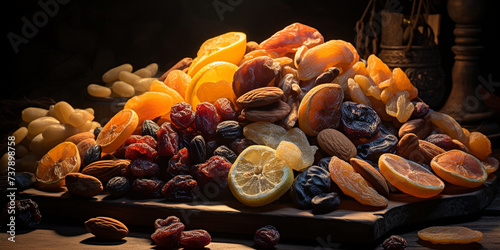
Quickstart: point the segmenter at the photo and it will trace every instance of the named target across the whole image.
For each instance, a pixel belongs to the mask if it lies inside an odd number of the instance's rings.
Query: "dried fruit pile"
[[[300,23],[293,23],[260,43],[248,41],[244,33],[231,32],[207,40],[200,48],[195,58],[184,58],[161,77],[152,81],[147,91],[128,100],[125,105],[105,126],[94,129],[96,144],[82,152],[80,172],[97,178],[112,196],[164,197],[169,202],[184,202],[204,198],[215,199],[227,189],[240,201],[248,206],[263,206],[276,200],[289,190],[295,206],[318,213],[334,211],[341,202],[342,193],[365,205],[383,208],[388,205],[391,190],[423,198],[437,196],[447,184],[474,188],[485,182],[488,175],[498,169],[498,160],[490,156],[491,144],[488,138],[479,132],[470,132],[449,115],[432,110],[418,98],[418,90],[400,68],[391,69],[375,55],[361,61],[355,48],[349,42],[334,40],[325,41],[318,30]],[[90,182],[89,178],[82,178],[83,182]]]

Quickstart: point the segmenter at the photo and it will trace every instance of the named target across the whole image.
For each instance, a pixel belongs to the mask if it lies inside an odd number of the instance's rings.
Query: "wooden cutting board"
[[[354,200],[349,198],[343,199],[338,209],[327,214],[317,215],[312,214],[310,210],[300,210],[292,206],[290,201],[278,201],[261,208],[254,208],[246,207],[230,196],[227,200],[209,201],[200,201],[189,203],[178,203],[166,202],[162,199],[133,200],[126,198],[112,198],[105,194],[99,195],[93,198],[83,198],[72,196],[67,192],[47,192],[29,188],[20,194],[37,202],[43,215],[85,219],[97,216],[108,216],[120,220],[129,226],[144,226],[153,228],[154,221],[158,218],[165,218],[171,215],[178,216],[188,229],[204,229],[212,233],[231,233],[253,235],[256,229],[268,224],[276,226],[282,237],[294,239],[314,240],[318,242],[361,243],[371,243],[382,237],[390,230],[399,226],[439,219],[461,216],[477,213],[485,209],[495,196],[498,183],[496,175],[492,174],[484,185],[475,189],[466,189],[450,185],[438,196],[431,199],[422,199],[403,194],[391,194],[388,208],[381,210],[376,210],[358,203]]]

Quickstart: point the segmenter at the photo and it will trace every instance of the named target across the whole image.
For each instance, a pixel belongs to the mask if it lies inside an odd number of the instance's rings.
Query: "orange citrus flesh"
[[[354,169],[350,164],[346,162],[335,156],[333,156],[329,164],[329,168],[330,174],[332,179],[346,195],[350,196],[362,204],[377,207],[386,207],[388,204],[388,199],[381,195],[358,173]]]
[[[466,187],[477,187],[481,185],[486,181],[488,174],[478,159],[471,155],[460,150],[451,150],[434,157],[431,162],[431,166],[435,173],[444,180],[454,185]]]
[[[113,116],[105,125],[102,130],[99,134],[96,140],[96,144],[100,145],[103,153],[112,153],[122,145],[133,133],[137,127],[139,123],[139,119],[137,114],[134,110],[128,109],[123,109]]]
[[[38,162],[36,173],[36,178],[40,183],[47,184],[52,184],[56,183],[60,185],[64,185],[64,177],[69,173],[74,172],[78,172],[80,167],[80,158],[79,154],[78,149],[74,143],[70,142],[62,142],[47,152]]]
[[[421,198],[429,198],[437,195],[444,189],[445,185],[443,181],[419,164],[409,161],[395,154],[386,153],[380,156],[379,161],[379,169],[382,174],[391,184],[405,193]]]

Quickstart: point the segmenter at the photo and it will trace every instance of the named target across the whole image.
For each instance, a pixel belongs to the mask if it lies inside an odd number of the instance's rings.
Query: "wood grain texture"
[[[165,218],[171,215],[178,216],[188,229],[203,228],[210,232],[225,233],[234,233],[242,235],[253,235],[256,229],[268,224],[276,225],[283,238],[310,240],[327,239],[333,242],[344,242],[373,243],[389,231],[399,226],[477,213],[483,211],[494,198],[498,183],[496,176],[492,175],[488,181],[481,187],[473,190],[456,187],[445,188],[442,195],[431,199],[422,199],[403,194],[391,194],[389,206],[382,210],[374,210],[367,206],[363,206],[352,199],[347,198],[343,199],[339,209],[330,213],[321,215],[313,215],[310,210],[300,210],[290,206],[290,201],[277,202],[261,208],[254,208],[246,207],[233,199],[217,201],[202,201],[190,203],[174,203],[166,202],[162,199],[132,200],[126,198],[112,199],[105,194],[89,199],[71,196],[66,192],[50,193],[34,189],[30,189],[23,192],[23,196],[30,197],[38,203],[43,214],[54,216],[85,219],[97,216],[107,216],[120,220],[127,225],[144,226],[152,226],[156,218]]]

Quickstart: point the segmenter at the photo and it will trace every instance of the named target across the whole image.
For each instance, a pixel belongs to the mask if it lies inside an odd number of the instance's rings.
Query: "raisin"
[[[15,217],[16,227],[23,228],[32,227],[40,223],[42,217],[39,208],[38,204],[34,201],[30,199],[23,199],[19,200],[15,200],[6,204],[3,210],[2,215],[3,221],[10,221],[9,217]],[[11,213],[12,210],[15,213]]]
[[[188,175],[178,175],[168,181],[162,188],[161,193],[165,197],[167,201],[186,202],[195,200],[199,194],[199,190],[197,182],[193,178],[192,176]]]
[[[214,151],[213,155],[221,156],[226,158],[226,159],[232,163],[234,163],[238,156],[230,149],[226,146],[225,145],[221,145]]]
[[[143,136],[150,136],[156,140],[157,138],[157,132],[159,129],[160,128],[158,124],[151,120],[144,120],[144,121],[142,125],[141,134]]]
[[[187,175],[191,173],[191,165],[190,161],[189,152],[186,148],[183,148],[176,153],[168,162],[167,172],[170,177],[173,177],[177,175]]]
[[[212,156],[213,156],[213,151],[214,153],[215,149],[221,145],[219,141],[214,139],[212,140],[206,141],[206,157],[209,158]]]
[[[185,227],[186,226],[177,219],[176,222],[172,221],[167,224],[163,226],[157,227],[157,222],[155,222],[155,226],[156,230],[151,236],[151,237],[157,245],[157,246],[162,247],[169,248],[173,248],[179,245],[179,241],[181,234]],[[170,218],[170,217],[166,219],[168,220]]]
[[[331,189],[331,180],[329,171],[323,167],[313,165],[298,175],[291,188],[290,191],[291,196],[294,203],[299,209],[310,209],[312,206],[311,201],[314,197],[323,193],[329,193]]]
[[[115,157],[120,158],[125,158],[125,153],[128,146],[135,143],[144,143],[156,150],[157,146],[157,142],[153,137],[148,135],[144,136],[138,135],[131,135],[113,154]]]
[[[179,240],[182,245],[189,248],[203,248],[208,245],[211,241],[211,237],[209,233],[205,230],[199,229],[196,230],[183,231],[182,230],[181,235]]]
[[[280,235],[278,231],[274,226],[270,225],[266,225],[255,232],[254,241],[256,244],[262,247],[267,248],[272,248],[278,243],[280,236]]]
[[[314,196],[311,201],[312,209],[313,207],[312,212],[315,214],[322,214],[330,212],[334,210],[339,206],[341,201],[339,196],[336,192],[332,192],[330,193],[324,193]]]
[[[378,162],[378,158],[385,153],[395,153],[397,148],[398,140],[396,136],[392,135],[387,135],[387,136],[376,139],[368,143],[359,145],[358,144],[357,149],[358,155],[361,159],[366,160],[373,162]]]
[[[101,155],[102,151],[101,145],[97,144],[92,146],[86,151],[86,152],[83,159],[82,160],[81,168],[79,169],[83,169],[86,166],[93,162],[97,161],[101,159]]]
[[[239,155],[243,150],[252,145],[256,145],[257,144],[253,141],[246,138],[238,138],[234,140],[229,144],[229,148],[237,155]]]
[[[373,108],[363,104],[348,101],[341,104],[341,112],[342,114],[341,119],[343,126],[344,131],[347,136],[352,140],[357,140],[362,138],[371,139],[378,133],[381,120],[380,118]]]
[[[224,121],[219,123],[216,128],[216,133],[219,138],[226,139],[233,139],[237,138],[241,136],[243,132],[243,130],[239,123],[235,121],[229,120],[231,121]]]
[[[160,171],[160,167],[155,163],[148,160],[140,159],[135,159],[137,160],[133,160],[129,166],[130,173],[134,176],[138,178],[151,177],[155,177],[159,175]]]
[[[233,103],[227,98],[218,98],[214,103],[216,110],[221,119],[221,121],[232,120],[236,120],[238,115],[237,111],[236,111]]]
[[[150,198],[161,197],[161,190],[164,184],[164,182],[156,178],[147,179],[145,178],[134,179],[132,186],[132,190],[141,198]]]
[[[181,223],[180,219],[178,217],[174,216],[170,216],[165,219],[156,219],[154,223],[154,228],[157,229],[163,227],[167,227],[175,223]]]
[[[160,127],[160,128],[157,133],[158,139],[158,145],[157,149],[160,156],[172,156],[176,154],[178,150],[179,146],[179,138],[178,133],[174,130],[170,122],[164,122]]]
[[[195,114],[190,104],[185,102],[179,102],[171,107],[171,110],[170,117],[173,125],[180,128],[184,129],[192,126],[193,123],[195,118]]]
[[[204,139],[202,135],[198,135],[193,138],[190,143],[190,158],[192,163],[194,164],[198,164],[206,161],[207,155],[206,144]]]
[[[414,119],[423,118],[428,114],[430,109],[428,105],[426,103],[422,102],[412,102],[414,105],[414,110],[411,116],[410,115],[410,119]]]
[[[196,108],[195,119],[195,125],[197,130],[206,138],[215,136],[217,126],[219,122],[219,117],[216,110],[215,106],[212,104],[207,102],[203,102],[198,104]]]
[[[103,128],[104,127],[96,127],[93,131],[93,133],[95,138],[93,139],[97,139],[98,135],[99,135]]]
[[[17,189],[17,191],[22,191],[31,187],[33,183],[37,182],[36,181],[36,178],[34,174],[30,172],[18,172],[20,173],[16,173],[14,177],[15,181],[15,185]]]
[[[469,152],[468,148],[463,144],[459,141],[455,139],[453,139],[449,136],[445,134],[433,134],[426,137],[425,141],[427,141],[447,151],[454,149],[456,149],[461,150],[465,152]]]
[[[145,143],[135,143],[128,145],[126,148],[124,157],[127,159],[131,160],[142,159],[148,160],[154,162],[158,156],[158,152],[153,148],[147,144]]]
[[[205,162],[197,165],[195,172],[195,178],[198,182],[201,187],[205,186],[209,183],[214,183],[221,189],[227,187],[227,180],[229,171],[232,165],[227,159],[221,156],[213,156]]]
[[[130,182],[127,177],[120,176],[116,176],[112,178],[111,178],[106,185],[106,188],[108,192],[109,192],[111,196],[115,196],[117,197],[124,196],[129,192],[131,187]]]
[[[390,237],[383,241],[382,245],[385,250],[400,250],[404,249],[408,246],[407,242],[403,237],[396,235],[391,235]]]

